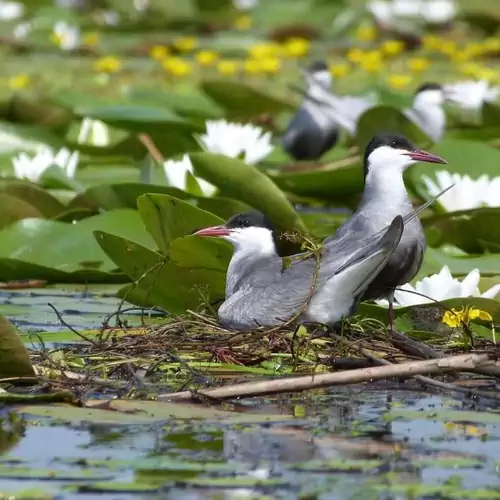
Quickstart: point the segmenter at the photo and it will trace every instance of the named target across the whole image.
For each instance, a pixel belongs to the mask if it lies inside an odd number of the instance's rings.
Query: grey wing
[[[312,259],[294,261],[289,267],[283,269],[281,259],[264,262],[259,268],[236,292],[223,303],[219,310],[219,319],[222,324],[227,327],[240,330],[247,330],[261,326],[271,327],[279,325],[293,317],[307,300],[310,292],[316,267],[314,258]],[[320,287],[324,281],[323,277],[318,276],[316,286]]]

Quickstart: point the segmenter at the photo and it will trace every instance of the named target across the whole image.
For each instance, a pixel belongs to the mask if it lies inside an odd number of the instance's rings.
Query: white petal
[[[481,297],[488,298],[495,298],[496,296],[500,291],[500,284],[497,284],[495,285],[486,291],[482,294],[481,293]]]

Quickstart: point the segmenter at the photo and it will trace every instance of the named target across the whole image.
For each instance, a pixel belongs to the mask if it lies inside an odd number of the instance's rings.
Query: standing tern
[[[336,121],[332,119],[331,114],[325,111],[313,101],[305,99],[301,106],[290,122],[283,136],[282,143],[286,152],[296,160],[317,160],[337,143],[339,135],[339,128]],[[313,96],[331,88],[332,82],[332,77],[325,63],[318,60],[307,69],[303,69],[302,73],[306,82],[308,94]]]
[[[247,331],[259,326],[272,327],[278,326],[293,318],[303,310],[300,320],[315,323],[334,325],[345,317],[354,314],[361,297],[369,284],[386,264],[399,243],[404,227],[403,218],[398,214],[383,231],[366,237],[340,238],[322,248],[318,264],[316,256],[304,253],[282,259],[276,252],[273,224],[260,212],[248,212],[234,216],[223,225],[202,229],[194,233],[199,236],[221,237],[233,244],[234,251],[227,273],[225,299],[218,312],[220,322],[224,327],[241,331]]]
[[[403,179],[403,173],[410,166],[418,162],[446,164],[445,160],[435,155],[419,149],[405,137],[393,134],[381,134],[374,137],[366,147],[364,157],[364,170],[365,186],[361,202],[353,216],[344,223],[333,236],[325,240],[325,244],[334,244],[337,240],[363,238],[377,234],[398,215],[408,213],[413,209]],[[389,257],[387,263],[379,275],[372,280],[362,297],[363,300],[386,298],[389,302],[389,320],[392,331],[394,318],[393,301],[395,288],[410,281],[419,272],[426,247],[426,239],[420,220],[416,217],[405,223],[403,234],[397,248]]]

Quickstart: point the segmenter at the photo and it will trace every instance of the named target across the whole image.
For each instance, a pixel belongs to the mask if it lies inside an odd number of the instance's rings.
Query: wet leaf
[[[483,424],[496,424],[500,423],[500,413],[489,411],[461,411],[456,410],[442,409],[416,411],[401,409],[394,409],[384,414],[385,421],[400,420],[428,420],[448,422],[463,422]]]
[[[0,181],[0,192],[10,196],[14,196],[29,204],[38,210],[44,216],[48,218],[54,217],[65,211],[65,205],[58,200],[46,191],[35,184],[25,181],[14,181]]]
[[[140,196],[137,202],[139,212],[149,233],[153,236],[158,246],[165,255],[169,255],[169,249],[173,240],[182,236],[192,234],[195,230],[210,226],[223,224],[223,220],[213,215],[190,204],[168,195],[152,194],[147,194]]]
[[[13,325],[4,316],[0,316],[0,378],[17,377],[35,377],[35,373],[30,360],[28,352],[24,344]]]
[[[291,111],[295,108],[290,102],[271,95],[263,91],[248,85],[238,82],[226,80],[204,80],[201,84],[201,89],[217,104],[224,108],[228,116],[237,117],[250,117],[265,113],[278,113],[286,111]]]
[[[380,132],[381,123],[385,132],[395,132],[408,138],[421,147],[427,147],[433,142],[430,138],[404,115],[401,110],[390,106],[377,106],[366,111],[359,119],[357,126],[356,142],[362,151],[371,139]]]
[[[7,479],[40,480],[68,481],[97,480],[113,479],[113,475],[100,472],[86,470],[80,471],[63,471],[52,469],[43,469],[19,467],[9,467],[4,465],[0,465],[0,478]]]
[[[43,218],[43,215],[33,206],[17,197],[2,193],[0,193],[0,230],[8,226],[13,222],[28,218]]]
[[[305,229],[298,215],[283,193],[272,180],[253,166],[248,165],[240,160],[216,154],[206,153],[192,153],[190,157],[196,172],[201,176],[219,188],[222,195],[239,200],[263,212],[273,220],[279,230],[286,231],[301,230]]]
[[[306,462],[289,465],[291,469],[295,470],[311,472],[358,472],[376,470],[385,463],[381,460],[351,460],[334,459],[330,460],[313,460]]]

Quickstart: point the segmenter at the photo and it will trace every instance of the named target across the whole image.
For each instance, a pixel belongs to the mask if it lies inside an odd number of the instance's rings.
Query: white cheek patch
[[[406,168],[415,163],[408,155],[408,151],[400,149],[395,149],[388,146],[381,146],[373,151],[368,158],[368,176],[377,175],[378,173],[382,174],[389,171],[396,172],[403,172]]]

